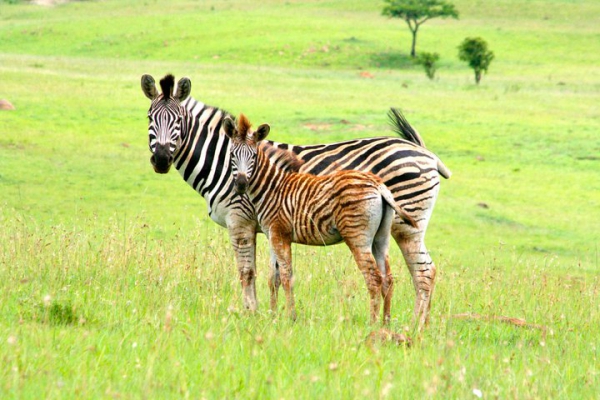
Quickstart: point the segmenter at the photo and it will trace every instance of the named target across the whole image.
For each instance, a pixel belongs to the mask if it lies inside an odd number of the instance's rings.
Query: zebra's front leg
[[[421,330],[428,324],[432,298],[435,285],[436,268],[425,246],[422,236],[403,237],[393,234],[394,238],[401,249],[411,275],[416,294],[414,312],[414,316],[418,323],[419,330]]]
[[[271,297],[270,300],[270,307],[272,312],[277,312],[278,295],[278,291],[280,287],[281,283],[279,268],[276,256],[274,252],[271,247],[270,254],[270,262],[269,285]]]
[[[291,242],[291,236],[272,227],[270,231],[269,239],[272,251],[275,256],[278,267],[280,282],[283,287],[286,298],[286,307],[288,315],[292,320],[296,320],[295,300],[293,293],[293,272],[292,265]],[[277,281],[278,276],[275,276],[275,281]]]
[[[233,226],[229,228],[229,232],[230,240],[234,250],[239,277],[242,288],[243,300],[244,307],[251,311],[257,311],[258,305],[255,288],[256,272],[255,258],[256,248],[256,230],[254,226],[250,224],[239,226]]]

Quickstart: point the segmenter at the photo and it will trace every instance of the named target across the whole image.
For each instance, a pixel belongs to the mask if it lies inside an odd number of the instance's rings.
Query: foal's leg
[[[386,204],[384,210],[381,223],[374,239],[372,248],[374,257],[376,261],[378,268],[382,275],[382,280],[381,295],[383,299],[384,306],[383,314],[384,324],[389,324],[391,317],[391,301],[393,294],[394,284],[390,266],[388,252],[389,252],[390,232],[394,214],[394,210]]]
[[[357,264],[365,279],[370,298],[370,315],[371,323],[375,323],[377,322],[380,309],[380,295],[382,288],[382,276],[371,250],[370,246],[357,246],[350,241],[346,241],[352,253]]]
[[[258,307],[255,288],[256,271],[255,260],[256,238],[256,232],[255,223],[251,223],[247,221],[236,221],[228,226],[230,240],[235,253],[236,262],[243,294],[243,303],[245,308],[251,311],[255,311]]]
[[[385,258],[385,262],[384,266],[385,272],[383,272],[382,292],[381,293],[384,303],[384,309],[383,313],[384,319],[384,324],[389,325],[391,318],[391,303],[393,295],[394,289],[394,285],[393,276],[390,267],[389,258],[386,254]]]
[[[272,251],[275,255],[276,261],[279,266],[280,279],[286,296],[286,307],[289,317],[295,320],[296,318],[295,303],[293,293],[293,273],[292,266],[291,243],[290,235],[280,231],[271,226],[269,238]]]
[[[272,248],[271,247],[270,254],[270,268],[269,279],[268,279],[271,297],[270,300],[270,307],[273,312],[277,312],[278,295],[278,291],[281,284],[279,269],[277,262],[277,258]]]

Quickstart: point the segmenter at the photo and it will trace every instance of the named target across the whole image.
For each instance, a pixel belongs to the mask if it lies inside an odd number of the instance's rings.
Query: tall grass
[[[323,251],[302,247],[295,248],[299,320],[294,323],[264,310],[250,316],[240,308],[241,301],[230,252],[219,231],[194,230],[163,239],[149,239],[144,215],[131,222],[114,220],[100,225],[95,220],[81,221],[77,227],[41,227],[25,217],[2,218],[0,276],[3,283],[1,310],[4,367],[0,372],[3,394],[18,397],[97,397],[123,395],[129,397],[350,397],[373,396],[394,398],[421,395],[464,397],[476,389],[488,396],[592,398],[597,389],[598,275],[558,275],[554,269],[557,259],[550,257],[539,264],[528,262],[524,271],[492,260],[476,273],[466,266],[441,269],[431,326],[412,348],[367,342],[365,338],[374,328],[367,323],[367,294],[361,277],[343,245]],[[398,274],[392,330],[409,333],[412,299],[406,276]],[[505,315],[527,319],[532,326],[520,326],[504,322],[457,318],[457,314],[476,312],[487,316]],[[259,271],[259,300],[266,305],[265,269]],[[264,266],[268,254],[262,245],[258,257]],[[511,257],[519,257],[507,249],[497,249]],[[198,238],[192,245],[181,242],[192,237]]]

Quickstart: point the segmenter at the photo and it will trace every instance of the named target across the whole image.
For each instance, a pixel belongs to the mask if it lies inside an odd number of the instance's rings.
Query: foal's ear
[[[141,78],[141,86],[142,90],[146,97],[147,97],[151,100],[154,100],[158,95],[158,91],[157,91],[154,78],[150,75],[148,74],[144,74]]]
[[[225,133],[228,138],[233,139],[233,137],[236,131],[235,124],[233,120],[230,116],[228,116],[224,119],[222,127]]]
[[[267,137],[270,131],[270,126],[267,124],[261,124],[257,129],[255,134],[256,136],[256,141],[257,143],[261,141]]]

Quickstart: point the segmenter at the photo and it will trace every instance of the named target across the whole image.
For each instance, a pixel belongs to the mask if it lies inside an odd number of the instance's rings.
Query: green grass
[[[2,265],[11,271],[3,271],[4,294],[0,316],[5,324],[2,379],[5,394],[20,397],[101,397],[114,394],[137,397],[282,397],[303,398],[321,394],[349,398],[367,395],[396,398],[415,395],[468,396],[474,387],[488,395],[527,397],[592,397],[597,387],[597,365],[598,277],[556,273],[557,257],[549,256],[537,263],[520,261],[517,253],[501,248],[480,256],[487,260],[474,275],[471,267],[447,263],[440,276],[432,322],[422,341],[409,349],[389,345],[369,346],[363,340],[372,329],[367,322],[367,305],[364,285],[346,249],[340,246],[325,251],[298,247],[295,252],[299,278],[296,287],[300,319],[295,323],[264,311],[250,317],[240,309],[241,299],[236,281],[223,270],[232,269],[222,231],[212,226],[155,240],[148,238],[145,218],[133,223],[82,220],[77,227],[41,229],[30,219],[2,220]],[[547,332],[499,323],[453,319],[451,315],[472,311],[482,314],[518,316],[547,327]],[[395,302],[397,319],[391,325],[401,331],[410,319],[412,296],[406,276],[400,276]],[[268,301],[263,269],[260,276],[259,297],[263,306]],[[503,251],[515,259],[512,269],[494,260]],[[194,245],[181,246],[180,236],[197,238]],[[268,257],[263,240],[259,257],[263,266]]]
[[[597,24],[600,6],[596,1],[455,1],[461,20],[429,20],[420,31],[417,49],[441,54],[437,79],[431,82],[408,58],[410,34],[402,22],[381,17],[382,4],[365,1],[211,1],[77,1],[52,7],[0,1],[0,98],[10,99],[17,110],[0,114],[0,398],[311,398],[327,396],[333,398],[469,398],[477,388],[485,398],[595,398],[600,388],[598,363],[600,242],[600,140],[600,29]],[[439,270],[430,326],[412,348],[367,344],[367,294],[362,279],[345,246],[326,248],[294,247],[298,322],[267,312],[267,243],[261,236],[258,248],[260,313],[245,314],[226,232],[207,218],[205,202],[174,173],[157,176],[150,168],[145,115],[149,105],[138,84],[143,72],[159,77],[168,72],[191,77],[194,98],[246,115],[255,123],[270,122],[274,140],[303,144],[389,134],[385,112],[397,105],[454,174],[443,186],[426,241]],[[397,280],[391,329],[410,333],[413,290],[397,247],[390,252]],[[457,59],[457,45],[467,36],[483,36],[497,56],[478,88],[471,70]],[[499,322],[452,317],[462,313],[523,318],[547,331]]]

